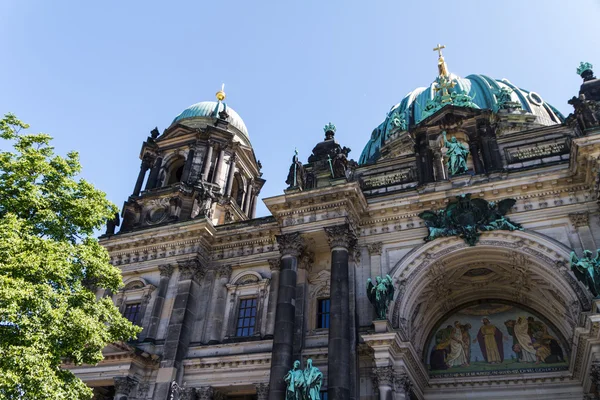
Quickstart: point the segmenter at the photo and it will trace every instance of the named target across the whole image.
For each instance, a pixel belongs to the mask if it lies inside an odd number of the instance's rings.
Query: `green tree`
[[[102,350],[107,344],[135,337],[140,329],[121,316],[109,298],[96,299],[95,288],[104,288],[116,291],[122,283],[120,271],[109,263],[108,254],[92,235],[109,218],[114,216],[116,207],[106,199],[105,194],[77,176],[81,168],[76,151],[62,157],[54,154],[49,135],[20,133],[29,127],[10,113],[0,120],[0,149],[12,147],[13,151],[0,151],[0,399],[91,399],[92,391],[69,371],[61,368],[62,364],[95,364],[102,360]]]

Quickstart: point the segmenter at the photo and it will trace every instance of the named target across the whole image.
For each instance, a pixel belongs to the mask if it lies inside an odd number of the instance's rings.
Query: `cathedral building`
[[[596,399],[600,388],[600,315],[595,297],[600,293],[600,218],[598,210],[600,151],[600,84],[588,62],[580,64],[581,88],[573,88],[573,113],[565,117],[539,94],[509,82],[477,74],[461,77],[450,72],[439,45],[438,74],[429,86],[417,88],[392,107],[384,121],[374,129],[357,162],[352,159],[333,123],[326,124],[323,138],[305,161],[295,155],[289,168],[288,188],[278,196],[260,199],[264,180],[243,119],[227,105],[224,91],[217,92],[217,100],[194,104],[177,116],[163,133],[153,130],[142,146],[140,174],[119,218],[110,222],[100,241],[110,254],[111,263],[121,269],[125,286],[116,293],[98,292],[98,296],[111,296],[126,318],[144,328],[136,340],[107,346],[104,360],[96,366],[66,366],[94,390],[95,399],[142,400],[193,399],[279,400],[294,399],[364,400],[421,399]],[[262,200],[272,215],[255,218],[257,202]]]

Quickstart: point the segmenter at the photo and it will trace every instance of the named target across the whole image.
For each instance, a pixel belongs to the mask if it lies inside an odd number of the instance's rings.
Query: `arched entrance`
[[[570,273],[568,260],[570,249],[548,237],[532,232],[517,231],[513,232],[497,231],[484,233],[476,246],[469,246],[456,237],[433,240],[413,250],[392,268],[391,275],[399,291],[389,313],[392,325],[398,331],[402,341],[409,342],[428,372],[430,389],[425,390],[425,398],[438,398],[433,383],[451,379],[454,385],[471,386],[473,378],[484,381],[512,380],[511,374],[521,377],[543,373],[566,376],[572,367],[568,360],[573,349],[570,348],[581,313],[591,308],[591,298]],[[486,348],[479,345],[477,338],[485,316],[492,319],[499,331],[497,336],[499,352],[506,352],[513,362],[547,362],[546,368],[535,371],[514,363],[514,371],[506,372],[511,368],[491,356],[491,364],[467,373],[446,376],[443,365],[433,374],[431,368],[431,357],[436,341],[446,340],[453,331],[458,336],[457,328],[470,324],[471,346],[479,364],[488,361],[485,355]],[[530,335],[534,334],[549,348],[536,352],[523,340],[527,325]],[[510,329],[518,320],[521,344]],[[514,352],[512,344],[520,344],[515,349],[527,348],[529,354]],[[460,361],[454,368],[464,367],[468,362]],[[507,391],[507,397],[501,394],[494,398],[510,398]],[[497,319],[490,317],[488,313],[496,313]],[[516,341],[509,346],[503,343],[509,341]],[[452,350],[447,346],[446,355]],[[560,396],[547,398],[570,398]],[[533,332],[531,327],[541,331]],[[528,398],[524,392],[522,398]]]

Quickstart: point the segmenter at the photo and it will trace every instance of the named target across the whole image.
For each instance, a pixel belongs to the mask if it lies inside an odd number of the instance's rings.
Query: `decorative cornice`
[[[373,243],[367,244],[367,248],[369,253],[371,256],[376,255],[381,255],[382,253],[382,249],[383,243],[381,242],[377,242]]]
[[[324,228],[327,235],[330,248],[333,249],[337,247],[341,247],[350,250],[355,246],[357,240],[356,235],[352,229],[350,228],[349,224],[340,225],[329,227]]]
[[[574,213],[568,214],[569,218],[571,222],[575,228],[581,227],[590,225],[589,224],[589,213],[587,212],[582,212],[578,213]]]
[[[289,255],[294,257],[298,257],[302,253],[305,248],[305,242],[303,238],[300,233],[296,232],[287,234],[276,235],[276,239],[278,244],[279,250],[282,256]]]
[[[173,265],[169,264],[165,264],[163,265],[159,265],[158,268],[160,272],[160,276],[170,278],[174,270],[174,269]]]

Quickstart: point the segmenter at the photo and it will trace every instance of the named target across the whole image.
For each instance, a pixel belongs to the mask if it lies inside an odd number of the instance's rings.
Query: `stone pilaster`
[[[275,317],[279,284],[280,264],[280,259],[270,259],[269,262],[271,272],[270,287],[268,301],[267,317],[266,326],[266,337],[270,338],[273,336],[275,324]]]
[[[385,275],[382,269],[381,257],[382,253],[382,249],[383,243],[381,242],[377,242],[373,243],[367,244],[367,248],[370,256],[371,276],[372,280],[374,277],[379,276]]]
[[[356,237],[348,224],[325,228],[331,251],[331,287],[330,296],[331,300],[328,351],[328,399],[333,400],[347,400],[355,397],[354,386],[357,372],[352,369],[351,356],[351,341],[349,303],[349,253],[356,243]]]
[[[209,344],[213,344],[220,343],[222,339],[222,331],[226,306],[227,290],[226,286],[229,282],[232,270],[230,265],[225,265],[217,268],[212,298],[213,299],[212,314],[209,324]]]
[[[148,157],[144,157],[141,163],[140,169],[133,192],[133,196],[139,196],[143,183],[146,173],[152,164],[152,160]]]
[[[115,377],[114,380],[115,391],[115,395],[114,400],[127,400],[131,392],[135,387],[137,385],[137,381],[135,379],[128,377]]]
[[[207,151],[203,167],[202,180],[207,182],[210,169],[210,166],[212,161],[213,145],[212,141],[209,140],[207,146]]]
[[[255,384],[257,396],[257,400],[266,400],[268,399],[269,385],[266,383],[257,383]]]
[[[155,300],[153,305],[146,337],[145,341],[153,342],[157,339],[156,335],[160,324],[160,319],[169,283],[174,267],[169,264],[158,266],[160,273],[160,279]]]
[[[236,157],[237,157],[235,153],[233,153],[230,158],[230,165],[228,173],[227,182],[225,192],[226,197],[230,197],[232,192],[234,176],[235,176],[236,161]]]
[[[393,376],[393,387],[394,397],[393,395],[394,400],[410,400],[411,393],[413,384],[409,377],[406,373],[395,373]]]
[[[568,214],[570,221],[578,234],[581,242],[582,248],[585,250],[594,250],[597,248],[589,225],[589,212],[581,212],[579,213],[574,213]]]
[[[276,236],[281,257],[281,263],[275,323],[275,327],[272,351],[268,400],[280,400],[285,398],[285,383],[283,379],[287,371],[291,368],[293,361],[293,346],[295,314],[295,304],[298,262],[298,258],[304,249],[305,243],[299,232]]]
[[[217,163],[215,168],[215,172],[213,176],[213,183],[219,183],[219,178],[222,170],[222,166],[224,162],[225,149],[223,145],[221,145],[221,146],[217,160]]]

